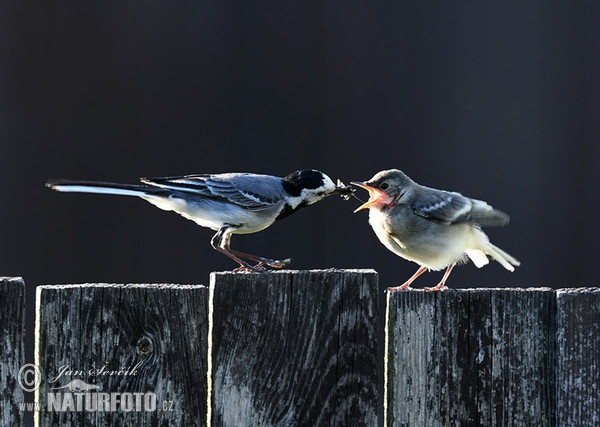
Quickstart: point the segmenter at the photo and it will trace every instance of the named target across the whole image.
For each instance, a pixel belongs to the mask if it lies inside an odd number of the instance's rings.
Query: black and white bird
[[[391,291],[409,289],[414,280],[426,271],[446,269],[440,284],[425,290],[432,291],[448,289],[445,283],[455,265],[465,262],[469,259],[479,268],[489,263],[488,256],[499,262],[507,270],[514,271],[514,267],[520,265],[519,261],[491,243],[480,227],[494,227],[507,225],[510,217],[503,212],[494,209],[484,201],[468,198],[456,192],[450,192],[426,187],[418,184],[401,171],[394,169],[379,172],[368,181],[351,183],[369,191],[370,199],[354,211],[369,208],[369,222],[380,241],[391,251],[403,258],[419,264],[418,271],[402,285],[387,289]]]
[[[166,211],[173,211],[201,226],[217,231],[211,241],[213,248],[239,263],[240,267],[234,271],[264,271],[266,267],[281,268],[290,263],[292,259],[278,260],[270,259],[241,252],[230,249],[230,239],[233,234],[248,234],[264,230],[276,221],[284,218],[306,206],[311,205],[332,194],[339,194],[347,200],[354,190],[339,181],[337,186],[326,174],[316,170],[299,170],[283,178],[267,175],[248,173],[199,174],[173,177],[140,179],[141,184],[122,184],[106,182],[61,180],[48,181],[47,186],[55,191],[108,194],[130,196],[137,196]],[[257,262],[251,266],[246,260]]]

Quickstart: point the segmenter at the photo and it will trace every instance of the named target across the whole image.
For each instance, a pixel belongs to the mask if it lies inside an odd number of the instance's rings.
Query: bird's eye
[[[379,187],[381,190],[385,190],[389,188],[389,184],[386,182],[384,182],[380,184]]]

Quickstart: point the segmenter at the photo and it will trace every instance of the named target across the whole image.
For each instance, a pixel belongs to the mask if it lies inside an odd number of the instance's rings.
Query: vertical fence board
[[[331,270],[323,271],[283,271],[266,274],[212,273],[210,287],[176,285],[74,285],[37,287],[36,362],[41,368],[42,382],[35,398],[43,410],[34,414],[39,425],[161,425],[266,426],[377,425],[377,307],[378,292],[377,273],[371,270]],[[496,425],[600,425],[600,288],[580,288],[555,291],[548,289],[477,289],[430,293],[419,291],[397,292],[386,295],[384,423],[389,426]],[[25,287],[21,278],[0,278],[0,376],[2,383],[0,425],[23,425],[23,392],[18,382],[20,368],[25,364],[24,349],[25,321]],[[71,388],[76,384],[94,387],[87,394],[114,393],[155,393],[157,408],[147,412],[142,406],[126,412],[120,401],[105,410],[86,410],[86,396],[77,409],[77,394],[86,395],[85,390]],[[65,412],[47,403],[50,395],[71,393],[74,402],[63,401]]]
[[[0,426],[23,426],[23,414],[19,409],[19,404],[24,402],[24,395],[18,381],[20,368],[25,364],[24,342],[25,336],[25,284],[21,278],[0,277],[0,385],[1,389],[0,402]]]
[[[43,381],[35,399],[46,409],[35,414],[39,425],[206,425],[206,373],[208,288],[201,286],[166,285],[93,285],[40,286],[37,293],[36,344],[36,361],[42,370]],[[83,387],[99,387],[78,398],[74,380],[86,382]],[[101,402],[105,393],[120,393],[119,398],[111,394],[110,402],[116,406],[108,408]],[[54,395],[59,397],[59,408],[49,407]],[[156,400],[144,393],[155,393]],[[84,403],[79,407],[75,406],[78,399]],[[75,401],[74,405],[67,404],[72,397]],[[152,411],[152,400],[157,404]]]
[[[565,289],[557,291],[557,367],[557,419],[558,425],[572,426],[595,426],[600,425],[600,288],[581,288],[577,289]]]
[[[284,426],[377,425],[378,404],[377,387],[377,307],[378,293],[376,272],[369,270],[328,270],[300,272],[283,271],[266,274],[248,274],[212,273],[211,286],[213,314],[211,320],[212,426]]]
[[[555,417],[554,392],[555,382],[554,373],[555,317],[554,291],[548,289],[474,289],[432,293],[420,291],[396,292],[387,295],[385,405],[385,421],[387,426],[498,425],[553,425]]]

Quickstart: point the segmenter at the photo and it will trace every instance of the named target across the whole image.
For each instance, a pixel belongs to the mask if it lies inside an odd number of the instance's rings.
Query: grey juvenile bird
[[[203,227],[218,231],[211,240],[213,248],[229,257],[241,265],[236,271],[263,271],[266,266],[281,268],[290,263],[291,259],[275,260],[244,253],[230,249],[230,241],[232,234],[246,234],[258,232],[272,225],[275,221],[286,217],[304,207],[315,203],[332,194],[339,194],[348,199],[354,190],[345,186],[339,181],[337,186],[326,174],[316,170],[300,170],[282,178],[274,176],[248,173],[203,174],[151,179],[142,177],[141,184],[123,184],[89,181],[48,181],[47,186],[56,191],[110,194],[116,195],[137,196],[164,210],[175,212]],[[247,263],[244,259],[256,262],[254,267]]]
[[[514,271],[514,266],[520,265],[519,261],[491,243],[481,227],[505,226],[510,218],[504,212],[494,209],[484,201],[468,198],[456,192],[450,192],[426,187],[416,183],[400,170],[393,169],[380,172],[368,181],[351,183],[369,191],[370,198],[354,212],[369,208],[369,222],[378,238],[388,249],[401,257],[421,265],[416,273],[403,284],[387,290],[400,290],[409,289],[412,282],[425,271],[447,269],[439,284],[425,290],[432,291],[449,289],[445,284],[454,266],[470,259],[479,269],[489,263],[488,256],[496,260],[509,271]]]

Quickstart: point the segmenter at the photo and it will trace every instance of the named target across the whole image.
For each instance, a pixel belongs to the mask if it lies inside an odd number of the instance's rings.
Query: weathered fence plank
[[[248,274],[212,273],[211,278],[211,306],[213,311],[211,324],[212,426],[377,426],[377,370],[378,341],[377,336],[377,273],[372,270],[327,270],[294,272],[283,271],[266,274]]]
[[[520,425],[553,426],[555,419],[555,293],[550,289],[472,289],[433,293],[420,291],[394,292],[387,296],[385,399],[385,420],[387,426],[502,425]]]
[[[0,426],[23,426],[23,414],[18,405],[24,401],[23,389],[19,386],[19,372],[25,361],[24,341],[25,337],[25,285],[22,278],[0,277],[0,385],[1,389],[0,398]],[[27,379],[33,381],[33,377]]]
[[[44,408],[34,415],[39,425],[172,425],[201,426],[206,424],[207,379],[208,288],[201,286],[166,285],[94,285],[41,286],[37,288],[36,351],[36,364],[41,367],[43,380],[35,398]]]
[[[377,425],[377,306],[378,292],[377,273],[372,270],[331,270],[323,271],[283,271],[266,274],[212,273],[210,287],[173,285],[71,285],[38,287],[35,362],[41,367],[42,381],[35,399],[42,409],[34,414],[39,425],[129,425],[266,426]],[[419,291],[397,292],[387,295],[385,343],[385,422],[387,426],[497,425],[574,426],[600,425],[600,288],[553,289],[476,289],[431,293]],[[25,287],[21,278],[0,278],[0,374],[2,389],[0,400],[0,425],[23,425],[23,391],[19,384],[19,369],[24,366]]]
[[[557,291],[557,369],[557,424],[563,426],[600,426],[600,288],[580,288],[578,289],[564,289]]]

